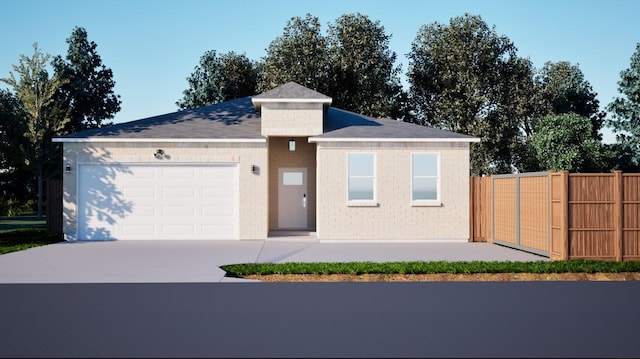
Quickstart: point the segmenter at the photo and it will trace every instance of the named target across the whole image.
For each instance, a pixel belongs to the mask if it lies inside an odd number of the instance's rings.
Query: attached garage
[[[237,164],[213,163],[188,164],[184,163],[130,163],[84,164],[80,163],[77,168],[78,220],[78,239],[85,240],[206,239],[238,239],[238,177]]]

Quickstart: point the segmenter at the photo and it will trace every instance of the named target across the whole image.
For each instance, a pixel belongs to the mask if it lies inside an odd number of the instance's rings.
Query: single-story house
[[[331,107],[332,98],[295,83],[290,82],[259,95],[56,137],[53,141],[63,143],[63,229],[66,240],[209,239],[262,240],[274,231],[299,230],[314,232],[319,240],[378,240],[382,241],[447,240],[467,241],[469,236],[469,145],[479,138],[390,119],[379,119]]]

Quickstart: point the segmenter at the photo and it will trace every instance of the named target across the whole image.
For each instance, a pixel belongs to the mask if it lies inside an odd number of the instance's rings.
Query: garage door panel
[[[164,221],[170,221],[174,220],[179,221],[184,221],[184,218],[178,218],[181,217],[190,217],[198,215],[195,208],[191,207],[167,207],[162,209],[162,215],[166,217]]]
[[[196,175],[197,169],[193,168],[176,167],[172,168],[168,167],[166,168],[161,168],[160,170],[162,178],[169,179],[182,179],[189,180],[193,179]]]
[[[193,183],[185,183],[178,187],[167,187],[163,188],[162,192],[162,196],[166,199],[179,199],[177,200],[186,199],[190,199],[194,197],[194,189],[190,187],[193,186]]]
[[[219,164],[188,164],[152,165],[146,164],[80,165],[78,173],[78,210],[78,239],[237,239],[237,169],[235,165]]]
[[[174,240],[182,238],[189,239],[195,235],[196,231],[194,225],[179,225],[181,224],[172,225],[166,224],[168,225],[162,225],[162,234],[169,236],[175,236]]]
[[[154,206],[150,205],[144,205],[136,204],[136,216],[141,217],[155,217],[156,215],[156,209]]]
[[[155,189],[149,186],[148,182],[144,183],[139,186],[128,186],[122,190],[123,195],[129,198],[155,198]]]
[[[146,236],[152,234],[154,234],[154,225],[148,224],[150,225],[128,225],[124,224],[126,225],[122,225],[122,234],[126,235],[137,236]]]

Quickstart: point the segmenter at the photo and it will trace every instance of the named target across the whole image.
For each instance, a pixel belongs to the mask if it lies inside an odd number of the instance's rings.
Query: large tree
[[[322,35],[319,21],[317,17],[307,14],[304,18],[298,17],[293,17],[287,22],[283,34],[272,41],[267,48],[267,53],[260,64],[261,74],[258,86],[259,92],[264,92],[290,81],[294,82],[327,95],[329,78],[328,73],[329,68],[327,39]]]
[[[24,153],[29,144],[28,140],[24,135],[27,131],[27,125],[29,121],[29,115],[19,99],[11,91],[4,89],[0,89],[0,211],[0,215],[7,215],[11,213],[10,204],[15,203],[25,203],[33,186],[33,175],[26,166]]]
[[[257,72],[257,65],[243,54],[238,54],[234,52],[218,55],[215,50],[208,50],[201,57],[199,65],[194,68],[194,72],[187,78],[189,86],[183,93],[183,98],[175,103],[179,108],[184,109],[192,108],[216,103],[237,98],[254,95],[256,91],[258,73]]]
[[[54,101],[54,97],[61,87],[65,84],[65,80],[60,79],[57,73],[50,77],[46,68],[50,55],[42,53],[38,47],[37,43],[33,43],[34,52],[33,56],[20,55],[19,65],[14,65],[9,78],[3,78],[2,81],[12,86],[17,98],[19,99],[29,115],[24,136],[29,140],[30,146],[25,149],[24,157],[27,165],[31,167],[37,178],[38,190],[38,217],[42,218],[43,184],[46,174],[47,165],[54,161],[58,151],[57,145],[50,143],[54,136],[62,134],[68,119],[60,107],[60,103]]]
[[[608,124],[616,135],[620,156],[628,160],[620,164],[620,168],[636,170],[640,169],[640,43],[638,43],[634,54],[632,55],[629,68],[621,71],[618,83],[618,90],[622,96],[616,98],[607,106],[607,110],[612,114],[613,118],[608,121]]]
[[[105,126],[111,124],[107,120],[112,119],[121,108],[120,96],[113,91],[115,85],[112,70],[104,65],[101,58],[97,52],[97,44],[93,41],[89,41],[86,30],[81,27],[75,27],[70,37],[65,40],[69,44],[66,60],[59,56],[55,57],[52,63],[58,76],[66,81],[57,95],[56,101],[60,102],[68,109],[70,120],[66,129],[67,133]]]
[[[598,172],[602,170],[606,160],[603,155],[604,148],[600,141],[592,136],[592,124],[589,118],[570,112],[557,115],[547,115],[538,121],[537,128],[531,139],[531,146],[542,169],[558,171],[565,170],[572,172]]]
[[[421,27],[412,45],[411,52],[407,55],[409,60],[408,77],[412,107],[417,111],[414,122],[480,137],[482,142],[471,145],[471,174],[476,174],[513,172],[516,160],[515,149],[520,139],[520,126],[522,119],[516,116],[525,116],[528,111],[512,99],[515,93],[526,93],[524,89],[518,88],[531,83],[530,62],[517,57],[515,45],[505,36],[500,36],[478,16],[466,14],[452,19],[448,25],[434,23]]]
[[[547,62],[539,72],[535,75],[535,84],[538,92],[537,103],[538,111],[545,115],[556,115],[568,113],[574,113],[589,118],[592,123],[592,136],[598,140],[602,139],[599,132],[604,122],[605,114],[599,108],[599,102],[596,97],[598,95],[593,90],[589,82],[585,79],[583,74],[578,65],[574,65],[565,61],[558,62]]]
[[[570,112],[558,115],[550,115],[540,118],[536,126],[535,132],[531,139],[531,146],[542,169],[546,170],[578,172],[598,172],[602,170],[606,160],[603,155],[605,151],[600,141],[592,136],[592,125],[589,118]]]
[[[397,55],[389,49],[389,40],[391,36],[387,35],[384,28],[379,21],[373,21],[363,14],[345,14],[337,19],[334,24],[329,25],[328,36],[330,72],[329,90],[328,94],[333,97],[333,106],[375,117],[402,117],[400,111],[402,92],[399,76],[401,69],[395,65]]]

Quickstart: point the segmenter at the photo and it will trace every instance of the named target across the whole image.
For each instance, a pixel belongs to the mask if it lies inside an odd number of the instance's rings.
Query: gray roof
[[[258,95],[252,97],[257,100],[274,99],[299,99],[322,100],[331,101],[330,97],[293,82],[289,82]]]
[[[142,139],[156,138],[165,139],[265,139],[261,134],[261,124],[260,117],[252,103],[250,96],[207,106],[151,117],[135,121],[117,124],[111,126],[74,133],[60,138],[83,138],[98,137]]]
[[[324,133],[314,137],[321,139],[356,138],[393,138],[422,139],[426,138],[435,139],[456,139],[460,140],[473,139],[474,137],[458,133],[391,119],[385,118],[379,119],[335,108],[329,108],[325,116],[324,129]]]
[[[261,134],[261,118],[250,96],[238,99],[182,111],[175,112],[96,129],[88,130],[58,137],[57,142],[63,142],[67,139],[80,139],[97,138],[114,140],[123,139],[169,139],[220,140],[265,139]],[[474,137],[452,132],[389,119],[379,119],[335,108],[329,107],[326,111],[324,123],[324,133],[313,137],[317,139],[341,139],[440,139],[473,140]],[[330,99],[329,97],[292,82],[291,82],[252,98],[273,99]]]

